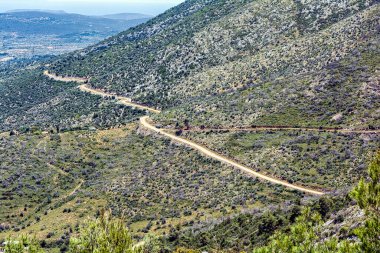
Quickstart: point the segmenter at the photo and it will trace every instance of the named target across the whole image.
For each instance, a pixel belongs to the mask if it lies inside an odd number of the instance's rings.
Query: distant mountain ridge
[[[0,20],[1,32],[15,32],[23,34],[57,34],[78,33],[92,31],[110,35],[127,29],[133,26],[144,22],[148,20],[148,18],[135,19],[131,20],[112,19],[103,17],[89,16],[67,13],[58,11],[54,12],[45,12],[36,10],[26,11],[19,10],[15,12],[0,13]]]
[[[154,17],[154,15],[145,14],[141,13],[116,13],[101,15],[89,15],[73,13],[64,11],[65,10],[59,10],[39,9],[15,9],[13,10],[9,10],[4,12],[0,12],[0,14],[5,13],[9,14],[16,13],[39,12],[38,13],[60,14],[66,14],[71,15],[69,14],[74,14],[91,17],[102,18],[121,20],[125,20],[130,21],[128,20],[145,19],[149,19]]]
[[[9,10],[3,13],[10,13],[27,12],[42,12],[56,14],[61,14],[68,13],[62,10],[55,10],[39,9],[15,9],[13,10]]]
[[[128,20],[145,19],[149,19],[155,17],[152,15],[150,15],[138,13],[117,13],[119,14],[114,14],[102,15],[101,17],[112,19],[124,20]]]
[[[37,55],[56,55],[74,51],[98,42],[106,38],[145,22],[151,19],[134,14],[127,21],[127,16],[124,15],[125,19],[114,19],[98,16],[89,16],[64,12],[59,10],[14,10],[4,13],[0,13],[0,51],[4,51],[15,58],[28,58]],[[0,59],[0,61],[9,60],[9,57]]]

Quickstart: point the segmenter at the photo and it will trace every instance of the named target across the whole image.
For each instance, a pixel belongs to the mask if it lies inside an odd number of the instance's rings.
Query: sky
[[[88,15],[100,15],[118,13],[139,13],[155,15],[159,14],[172,7],[184,1],[185,0],[0,0],[0,13],[10,10],[19,9],[38,9],[59,10],[63,10],[70,13],[76,13]]]

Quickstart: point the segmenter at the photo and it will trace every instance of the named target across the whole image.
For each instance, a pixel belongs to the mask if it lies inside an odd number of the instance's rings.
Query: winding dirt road
[[[304,187],[295,185],[278,179],[273,178],[257,172],[248,167],[244,166],[211,150],[198,144],[184,138],[179,137],[173,134],[167,132],[163,129],[159,129],[154,126],[148,121],[149,117],[144,115],[140,120],[141,125],[152,131],[170,138],[171,139],[178,142],[189,146],[207,156],[224,163],[228,164],[256,177],[266,180],[272,183],[279,184],[289,188],[308,193],[318,195],[323,195],[323,192]]]
[[[73,77],[64,77],[49,73],[48,69],[43,72],[43,74],[51,79],[56,80],[54,81],[71,82],[84,83],[88,81],[89,80],[85,78]]]
[[[100,90],[89,88],[87,85],[83,84],[79,86],[79,90],[104,97],[112,97],[116,99],[120,104],[124,104],[124,105],[148,111],[154,113],[159,113],[162,111],[155,109],[142,105],[132,102],[131,99],[124,97],[116,95],[113,95]]]
[[[309,188],[300,186],[262,174],[246,166],[240,164],[228,158],[194,142],[184,138],[180,137],[168,132],[163,129],[159,129],[153,125],[149,121],[149,116],[145,116],[140,118],[140,124],[147,129],[159,134],[167,137],[179,143],[184,144],[192,148],[209,157],[224,163],[232,166],[248,174],[254,176],[272,183],[284,186],[292,189],[311,194],[316,195],[321,195],[325,194],[324,192]],[[134,103],[128,98],[107,93],[103,91],[99,90],[93,89],[84,84],[79,86],[80,90],[96,95],[107,97],[114,97],[122,104],[133,107],[149,111],[155,113],[160,113],[160,111],[152,108]],[[75,79],[82,80],[80,83],[86,82],[87,80],[83,78],[59,77],[55,75],[51,74],[47,71],[43,73],[50,78],[58,81],[71,82]]]

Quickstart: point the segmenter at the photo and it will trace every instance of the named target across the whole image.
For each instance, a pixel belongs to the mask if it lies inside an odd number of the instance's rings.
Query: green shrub
[[[286,252],[300,253],[303,252],[356,252],[378,252],[380,245],[380,155],[379,151],[369,167],[369,175],[370,179],[367,183],[363,178],[350,194],[357,202],[360,208],[365,211],[366,219],[365,223],[360,227],[354,231],[360,242],[354,242],[346,240],[340,241],[334,238],[323,241],[319,234],[322,223],[321,215],[317,212],[311,212],[310,208],[305,208],[301,216],[297,218],[296,223],[286,231],[279,232],[272,236],[268,245],[254,250],[253,253]]]
[[[367,218],[364,225],[356,230],[355,233],[359,238],[361,242],[360,247],[363,252],[377,252],[380,248],[380,152],[378,152],[376,157],[370,165],[368,171],[370,179],[367,184],[363,178],[351,193],[351,195],[357,202],[360,208],[364,210]]]
[[[5,244],[5,253],[41,253],[45,252],[41,249],[41,247],[39,243],[35,238],[31,238],[25,235],[23,235],[17,239],[13,239],[9,238]]]
[[[113,219],[110,213],[102,211],[99,218],[94,221],[90,221],[84,225],[80,231],[80,236],[71,238],[70,241],[70,247],[69,252],[74,253],[91,253],[95,252],[100,253],[107,253],[111,252],[116,253],[143,253],[143,243],[134,245],[130,234],[122,219]]]

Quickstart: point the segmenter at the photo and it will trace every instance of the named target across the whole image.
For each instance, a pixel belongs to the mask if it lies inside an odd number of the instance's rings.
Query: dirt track
[[[183,129],[183,131],[188,132],[197,132],[218,131],[241,132],[246,132],[269,131],[280,131],[282,130],[287,131],[292,130],[299,131],[322,132],[326,132],[347,133],[359,133],[367,134],[376,133],[380,133],[380,129],[376,129],[372,130],[368,129],[364,130],[350,129],[343,129],[339,128],[337,129],[320,127],[322,128],[302,127],[294,127],[272,126],[256,126],[258,127],[240,128],[205,128]]]
[[[322,195],[325,193],[322,191],[300,186],[262,174],[250,168],[240,164],[228,158],[194,142],[165,131],[165,129],[159,129],[150,123],[149,122],[149,116],[145,116],[140,118],[140,125],[154,132],[167,137],[179,143],[189,146],[203,154],[214,159],[224,163],[232,166],[248,174],[270,182],[272,183],[281,185],[292,189],[311,194],[316,195]],[[93,89],[84,84],[79,86],[80,90],[96,95],[107,97],[113,97],[123,104],[133,107],[149,111],[155,113],[160,113],[159,110],[142,105],[134,103],[128,98],[107,93],[103,91],[99,90]],[[71,82],[76,79],[83,80],[79,83],[83,83],[87,80],[83,78],[59,77],[50,73],[46,71],[43,73],[50,78],[58,81]]]
[[[100,90],[92,89],[87,86],[87,85],[84,84],[79,86],[80,90],[86,92],[96,95],[102,96],[105,97],[114,97],[120,103],[125,105],[143,110],[149,111],[155,113],[160,113],[161,111],[142,105],[138,104],[133,102],[129,99],[128,98],[115,95],[109,94]]]
[[[308,193],[318,195],[323,195],[325,192],[315,190],[308,188],[300,186],[295,185],[278,179],[273,178],[257,172],[249,168],[219,154],[209,149],[191,141],[177,136],[173,134],[167,132],[163,129],[159,129],[154,126],[148,122],[149,118],[148,116],[143,116],[140,120],[141,125],[149,129],[150,130],[170,138],[175,141],[189,146],[205,155],[224,163],[228,164],[256,177],[263,179],[275,184],[279,184],[289,188]]]
[[[71,82],[84,83],[88,81],[89,80],[85,78],[71,77],[64,77],[58,76],[50,73],[47,70],[43,72],[44,75],[54,80],[58,81],[67,82]]]

